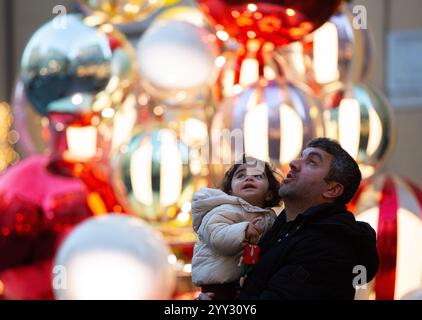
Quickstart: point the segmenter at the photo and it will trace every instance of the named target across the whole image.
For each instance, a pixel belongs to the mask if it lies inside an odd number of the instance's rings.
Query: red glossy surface
[[[263,0],[253,1],[231,0],[198,0],[199,6],[217,28],[223,27],[228,34],[241,42],[246,43],[248,39],[254,38],[271,42],[277,45],[283,45],[300,39],[320,26],[337,10],[342,1],[340,0]]]

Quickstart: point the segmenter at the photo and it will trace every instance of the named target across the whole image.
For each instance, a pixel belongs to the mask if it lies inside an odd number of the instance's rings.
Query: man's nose
[[[296,171],[300,171],[300,160],[298,159],[294,159],[296,160],[292,160],[289,164],[289,165],[291,169],[291,170]]]

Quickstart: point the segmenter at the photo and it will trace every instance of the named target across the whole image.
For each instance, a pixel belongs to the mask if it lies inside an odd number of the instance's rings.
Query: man
[[[356,221],[352,213],[348,212],[345,206],[352,198],[361,183],[361,174],[358,166],[351,156],[336,142],[326,138],[318,138],[310,142],[300,158],[290,163],[290,170],[279,191],[285,207],[272,228],[260,241],[261,252],[259,261],[248,274],[243,286],[240,291],[239,299],[354,299],[355,291],[354,285],[371,281],[375,276],[378,266],[375,231],[366,223]],[[212,295],[203,294],[199,299],[206,299]]]

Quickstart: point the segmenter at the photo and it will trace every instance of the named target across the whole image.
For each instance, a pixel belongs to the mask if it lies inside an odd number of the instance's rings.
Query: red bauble
[[[7,170],[0,178],[0,279],[3,289],[4,299],[39,299],[52,298],[51,289],[51,262],[62,238],[75,225],[92,214],[87,202],[89,192],[86,186],[80,179],[56,175],[48,170],[49,158],[44,156],[34,156]]]
[[[220,25],[230,36],[235,38],[239,41],[245,43],[250,39],[259,39],[265,41],[271,42],[277,45],[282,45],[299,40],[304,36],[321,26],[338,8],[343,0],[259,0],[255,1],[233,0],[198,0],[201,9],[211,20],[218,30]]]

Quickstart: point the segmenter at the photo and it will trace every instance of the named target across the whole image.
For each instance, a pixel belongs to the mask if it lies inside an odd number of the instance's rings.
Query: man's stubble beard
[[[279,195],[282,200],[284,200],[294,198],[294,194],[295,194],[294,190],[290,189],[288,185],[284,185],[286,186],[281,186],[279,190]]]

